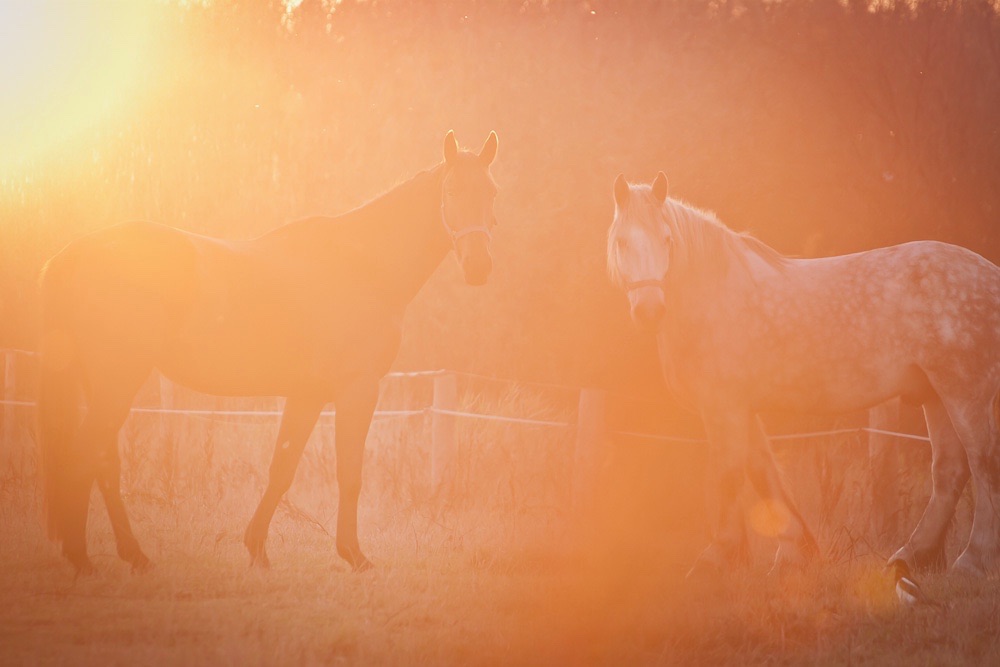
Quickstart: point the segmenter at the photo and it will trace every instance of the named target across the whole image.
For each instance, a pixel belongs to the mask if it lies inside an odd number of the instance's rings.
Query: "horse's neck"
[[[682,365],[687,354],[710,336],[714,327],[726,322],[734,305],[749,297],[750,292],[759,288],[759,281],[768,273],[774,270],[765,259],[757,254],[753,246],[721,237],[719,244],[713,243],[697,250],[699,254],[687,257],[677,271],[668,273],[664,291],[669,315],[665,324],[665,335],[660,343],[661,351],[672,350],[675,364]]]
[[[787,260],[769,246],[753,237],[741,236],[723,227],[715,231],[713,240],[694,249],[695,254],[684,258],[674,282],[668,277],[667,288],[674,307],[699,313],[721,308],[733,297],[759,288],[784,270]]]
[[[361,246],[367,256],[369,270],[361,272],[394,303],[404,306],[412,300],[449,251],[451,244],[441,219],[441,200],[443,164],[430,171],[422,173],[359,210],[359,227],[363,229]]]
[[[355,286],[368,291],[386,307],[403,307],[411,301],[448,252],[450,243],[440,218],[440,206],[442,166],[420,174],[361,207],[335,218],[321,218],[290,224],[284,234],[291,239],[296,253],[303,257],[312,257],[330,270],[335,280],[350,290]]]

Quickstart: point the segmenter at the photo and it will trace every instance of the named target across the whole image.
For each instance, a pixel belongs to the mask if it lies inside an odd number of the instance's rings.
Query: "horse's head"
[[[492,259],[490,251],[491,231],[496,222],[494,214],[494,201],[497,190],[489,169],[496,155],[498,144],[497,134],[492,131],[478,154],[466,151],[460,151],[453,132],[449,131],[444,142],[445,169],[442,184],[441,215],[444,226],[450,237],[456,257],[463,271],[466,283],[470,285],[482,285],[486,283],[492,268]]]
[[[614,183],[615,217],[609,230],[607,255],[609,275],[614,282],[625,290],[628,296],[633,320],[643,328],[656,329],[666,313],[664,285],[670,267],[672,236],[664,210],[668,192],[668,181],[661,171],[652,184],[630,185],[621,174]]]

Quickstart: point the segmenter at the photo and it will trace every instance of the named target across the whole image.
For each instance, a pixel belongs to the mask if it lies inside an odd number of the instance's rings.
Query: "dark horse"
[[[451,131],[444,141],[444,162],[402,184],[364,206],[337,217],[313,217],[296,221],[249,241],[224,241],[145,222],[132,222],[105,229],[76,240],[49,261],[41,274],[43,316],[38,419],[50,533],[79,573],[93,571],[85,549],[89,494],[95,479],[106,504],[120,557],[139,570],[150,565],[131,530],[120,490],[120,460],[116,438],[138,390],[155,367],[178,383],[205,393],[236,396],[271,395],[287,397],[266,489],[244,535],[253,563],[268,565],[265,543],[273,512],[291,483],[306,442],[325,404],[335,402],[337,475],[340,488],[336,550],[357,571],[372,566],[358,545],[357,520],[364,445],[378,395],[379,382],[397,355],[404,309],[449,251],[454,250],[468,285],[484,285],[492,269],[490,245],[496,187],[488,170],[497,152],[497,136],[492,132],[479,153],[460,151]]]

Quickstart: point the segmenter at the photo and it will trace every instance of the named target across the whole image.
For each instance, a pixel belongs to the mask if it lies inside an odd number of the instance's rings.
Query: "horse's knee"
[[[964,455],[956,455],[935,457],[932,463],[932,479],[935,490],[946,492],[957,496],[968,482],[971,473],[968,459]]]
[[[298,453],[293,450],[291,444],[287,441],[280,444],[277,449],[269,471],[269,486],[280,495],[287,491],[293,481],[298,462]]]
[[[970,464],[976,467],[977,473],[977,484],[980,479],[985,484],[990,493],[995,494],[1000,494],[1000,448],[996,447],[989,447],[970,454]]]
[[[348,470],[338,471],[338,485],[340,497],[348,499],[356,499],[359,497],[362,485],[362,479],[360,471]]]

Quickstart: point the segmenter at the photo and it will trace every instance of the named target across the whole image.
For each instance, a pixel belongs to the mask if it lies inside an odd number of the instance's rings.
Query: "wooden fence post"
[[[454,482],[456,450],[455,435],[455,416],[438,412],[440,410],[456,411],[458,406],[457,387],[457,377],[451,373],[443,373],[433,377],[433,398],[432,403],[435,410],[432,415],[431,468],[432,493],[436,495],[447,489],[451,488]]]
[[[173,436],[171,427],[174,416],[170,414],[159,414],[159,436],[163,450],[165,490],[169,499],[174,499],[175,481],[179,476],[176,446],[176,440]],[[175,405],[174,396],[174,385],[170,380],[161,374],[159,378],[159,386],[160,408],[164,410],[173,410]]]
[[[598,389],[581,389],[578,410],[573,482],[573,504],[578,507],[589,503],[593,498],[596,491],[601,465],[604,458],[606,443],[606,392]]]
[[[894,545],[902,537],[899,530],[900,494],[900,468],[899,443],[896,437],[878,433],[868,433],[868,447],[872,510],[871,515],[871,530],[876,541]],[[869,428],[898,432],[900,427],[900,400],[897,398],[871,408],[869,412]]]
[[[7,401],[14,401],[16,398],[15,393],[16,381],[15,374],[16,352],[8,351],[3,354],[4,363],[2,379],[3,383],[2,398]],[[12,454],[14,446],[16,405],[4,405],[3,416],[3,447]]]

